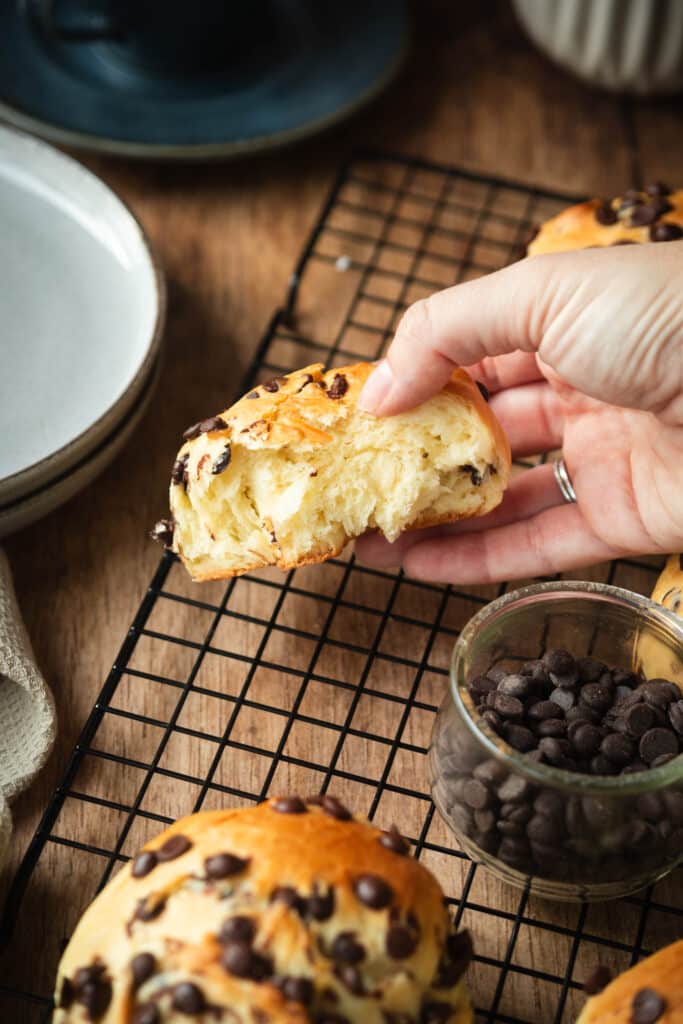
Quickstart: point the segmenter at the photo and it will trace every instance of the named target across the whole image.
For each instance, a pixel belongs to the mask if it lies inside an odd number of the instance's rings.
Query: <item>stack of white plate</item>
[[[85,487],[113,458],[137,427],[154,389],[158,375],[165,302],[163,280],[139,223],[116,195],[88,170],[48,145],[15,130],[0,127],[0,243],[3,253],[0,293],[0,537],[37,519]]]

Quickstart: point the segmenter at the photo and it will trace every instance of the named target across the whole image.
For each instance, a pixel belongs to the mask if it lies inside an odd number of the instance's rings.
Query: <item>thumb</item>
[[[528,259],[484,277],[446,289],[410,306],[403,315],[387,354],[367,381],[359,400],[360,407],[377,415],[390,415],[415,406],[438,392],[447,383],[454,366],[468,366],[479,362],[487,356],[499,355],[517,350],[536,351],[542,340],[556,257],[552,255]]]

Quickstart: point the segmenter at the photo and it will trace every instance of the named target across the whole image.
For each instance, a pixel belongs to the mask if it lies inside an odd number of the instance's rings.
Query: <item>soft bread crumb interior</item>
[[[205,565],[231,570],[245,565],[245,556],[272,561],[272,543],[277,543],[287,563],[312,554],[339,550],[347,538],[358,536],[370,529],[378,529],[391,541],[426,514],[430,520],[478,515],[497,505],[506,481],[498,477],[498,460],[493,441],[474,410],[465,404],[455,407],[451,398],[437,396],[418,409],[390,418],[376,418],[357,411],[323,426],[332,438],[328,444],[298,443],[294,446],[249,448],[249,441],[233,444],[229,470],[216,476],[204,475],[190,483],[189,493],[176,499],[182,510],[179,541],[190,568],[200,574]]]

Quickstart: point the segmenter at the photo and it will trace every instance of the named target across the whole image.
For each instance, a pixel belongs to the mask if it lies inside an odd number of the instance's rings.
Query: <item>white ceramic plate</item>
[[[68,500],[90,483],[115,457],[130,438],[140,422],[148,406],[157,384],[162,360],[158,359],[154,365],[136,402],[113,432],[88,455],[77,463],[72,470],[45,483],[26,497],[5,505],[0,505],[0,539],[38,520]]]
[[[30,494],[75,466],[93,451],[120,425],[143,391],[159,351],[165,302],[163,282],[140,225],[119,198],[91,172],[50,146],[18,131],[0,127],[0,239],[4,255],[0,289],[0,324],[2,351],[2,399],[0,406],[0,507]]]

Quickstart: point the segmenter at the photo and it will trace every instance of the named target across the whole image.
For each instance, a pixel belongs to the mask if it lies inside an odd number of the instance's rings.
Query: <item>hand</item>
[[[392,415],[426,400],[445,384],[454,365],[464,366],[491,391],[491,406],[508,435],[514,456],[561,448],[579,503],[565,504],[548,464],[527,471],[514,478],[499,509],[482,518],[405,534],[392,545],[375,533],[357,541],[358,559],[376,566],[401,566],[413,577],[445,582],[478,583],[549,574],[616,557],[683,550],[683,241],[663,244],[595,249],[532,257],[486,277],[445,290],[408,308],[385,358],[367,382],[360,401],[363,408],[378,415]]]

